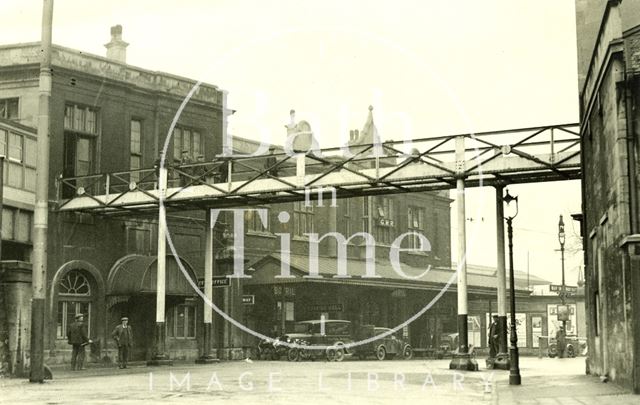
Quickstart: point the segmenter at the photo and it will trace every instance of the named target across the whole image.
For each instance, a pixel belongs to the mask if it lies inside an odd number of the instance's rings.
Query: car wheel
[[[412,358],[413,356],[413,350],[411,346],[408,345],[404,347],[403,354],[403,358],[406,360],[408,360]]]
[[[551,358],[555,358],[557,355],[557,346],[555,345],[550,345],[548,349],[548,356]]]
[[[336,355],[336,351],[335,347],[328,347],[326,350],[326,357],[327,361],[331,362],[335,360]]]
[[[299,350],[295,348],[290,348],[287,353],[287,360],[290,361],[295,362],[293,361],[298,361],[300,356]]]
[[[566,349],[566,351],[567,357],[572,358],[576,357],[575,356],[575,351],[573,346],[572,345],[568,345]]]
[[[387,356],[385,347],[381,345],[376,349],[376,358],[381,361],[386,359]]]
[[[343,347],[337,347],[335,350],[335,354],[334,361],[339,362],[343,361],[345,357],[345,351]]]

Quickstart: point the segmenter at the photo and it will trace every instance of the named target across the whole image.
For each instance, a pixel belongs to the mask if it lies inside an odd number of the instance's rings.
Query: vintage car
[[[354,352],[359,358],[363,360],[370,356],[374,356],[379,360],[391,359],[395,357],[400,357],[404,359],[411,359],[413,356],[413,350],[412,346],[404,341],[397,333],[393,333],[392,329],[383,327],[375,327],[371,325],[365,325],[360,328],[358,335],[358,340],[382,335],[387,333],[387,335],[366,344],[354,347]]]
[[[330,361],[342,361],[346,356],[352,353],[344,347],[345,344],[353,342],[351,322],[344,320],[311,320],[307,321],[296,322],[292,331],[287,333],[284,337],[290,344],[287,354],[288,360],[292,361],[325,357]]]
[[[566,338],[566,342],[565,357],[573,358],[580,354],[585,355],[587,350],[587,343],[585,338],[579,338],[574,335],[568,335]],[[548,353],[549,358],[555,358],[558,354],[557,342],[555,338],[549,338]]]

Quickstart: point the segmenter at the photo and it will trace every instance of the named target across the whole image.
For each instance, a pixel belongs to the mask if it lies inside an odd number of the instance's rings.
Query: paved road
[[[448,370],[448,360],[376,361],[347,361],[340,363],[316,362],[303,362],[293,363],[282,361],[225,362],[209,365],[180,364],[171,367],[153,368],[138,366],[126,370],[110,369],[90,369],[83,372],[55,371],[55,380],[40,384],[31,384],[23,380],[0,380],[0,403],[89,404],[160,402],[173,403],[260,404],[405,404],[422,403],[443,405],[454,404],[520,404],[524,405],[573,404],[640,404],[640,396],[631,395],[612,384],[603,384],[596,378],[583,375],[584,359],[550,359],[522,358],[521,362],[523,385],[519,387],[508,386],[508,371],[455,372]]]

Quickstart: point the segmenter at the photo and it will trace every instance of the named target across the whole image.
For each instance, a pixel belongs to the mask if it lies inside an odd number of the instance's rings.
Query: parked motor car
[[[288,359],[292,361],[302,359],[311,359],[320,357],[324,355],[328,361],[341,361],[348,355],[353,354],[343,346],[346,344],[353,342],[351,321],[342,320],[309,320],[297,322],[294,325],[293,331],[285,335],[288,340],[293,343],[293,347],[289,347],[287,353]]]
[[[440,344],[436,352],[436,358],[441,359],[445,357],[449,357],[457,353],[459,349],[459,337],[458,333],[445,333],[440,336]],[[476,351],[475,347],[470,343],[468,347],[468,352],[472,357],[476,357]]]
[[[570,335],[566,337],[565,357],[573,358],[580,354],[586,354],[587,346],[586,339],[578,337],[574,335]],[[557,341],[553,336],[549,338],[548,353],[549,358],[555,358],[558,354]]]
[[[405,359],[411,359],[413,356],[413,347],[405,341],[397,333],[392,333],[392,329],[383,327],[375,327],[371,325],[363,325],[358,336],[358,340],[382,335],[386,333],[389,334],[366,344],[357,346],[354,349],[355,354],[361,359],[365,359],[370,356],[374,356],[379,360],[391,359],[395,357],[399,357]]]

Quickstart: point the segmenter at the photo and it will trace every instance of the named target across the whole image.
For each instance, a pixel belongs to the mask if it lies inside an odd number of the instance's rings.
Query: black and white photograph
[[[627,405],[640,404],[640,0],[303,0],[1,0],[0,9],[0,404],[348,404]]]

